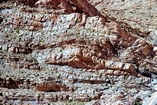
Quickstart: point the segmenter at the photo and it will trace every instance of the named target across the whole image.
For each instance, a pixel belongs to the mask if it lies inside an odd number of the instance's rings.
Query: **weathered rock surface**
[[[11,1],[0,3],[0,89],[3,103],[28,104],[46,104],[50,103],[61,104],[54,102],[58,101],[62,103],[74,102],[93,105],[98,104],[116,104],[129,105],[142,102],[145,103],[144,99],[148,100],[151,93],[152,93],[151,88],[156,85],[151,80],[156,80],[157,74],[156,60],[157,56],[156,49],[156,25],[151,22],[150,25],[141,18],[142,13],[138,13],[139,17],[137,20],[136,12],[139,12],[133,4],[136,3],[138,8],[146,7],[147,3],[149,8],[148,11],[153,11],[151,4],[154,8],[156,3],[152,4],[151,1],[109,1],[104,0],[100,1],[84,0],[25,0],[11,0]],[[123,11],[128,7],[136,11],[127,13],[129,10]],[[150,102],[156,100],[156,95],[154,92]],[[123,13],[128,15],[126,16],[122,16]],[[144,27],[138,26],[143,24]],[[149,30],[145,28],[149,26]],[[130,21],[127,19],[133,19]]]

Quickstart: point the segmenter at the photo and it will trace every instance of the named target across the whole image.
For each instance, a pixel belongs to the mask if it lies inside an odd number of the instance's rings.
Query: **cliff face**
[[[133,1],[109,1],[103,0],[101,1],[83,0],[25,0],[14,0],[1,3],[0,6],[0,54],[0,89],[2,92],[2,97],[3,103],[34,104],[55,103],[57,101],[64,103],[69,103],[73,104],[77,103],[84,104],[109,104],[111,103],[128,105],[138,103],[146,103],[145,101],[152,92],[150,90],[156,83],[156,73],[157,75],[156,58],[156,24],[148,21],[157,17],[147,17],[148,20],[143,20],[142,14],[147,10],[148,13],[153,11],[154,4],[149,1]],[[143,10],[138,9],[146,6],[150,7],[149,9]],[[134,18],[138,16],[140,18]]]

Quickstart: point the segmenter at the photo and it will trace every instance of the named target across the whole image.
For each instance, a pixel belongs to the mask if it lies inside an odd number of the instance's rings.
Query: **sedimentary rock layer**
[[[16,0],[11,2],[7,2],[0,5],[0,59],[0,91],[4,91],[2,95],[4,100],[3,104],[12,103],[20,104],[29,102],[29,104],[43,104],[58,101],[71,101],[88,102],[93,100],[94,104],[101,103],[108,104],[109,102],[122,103],[125,105],[129,105],[135,103],[138,96],[142,99],[146,97],[151,93],[150,88],[152,86],[151,79],[155,79],[157,74],[156,63],[156,45],[149,38],[148,33],[132,27],[127,23],[108,16],[97,10],[94,6],[100,4],[92,2],[91,4],[85,0],[54,0],[53,2],[50,0]],[[42,8],[43,6],[47,8]]]

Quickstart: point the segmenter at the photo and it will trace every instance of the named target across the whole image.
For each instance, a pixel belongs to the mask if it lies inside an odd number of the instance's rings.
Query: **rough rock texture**
[[[155,103],[156,97],[156,93],[151,93],[155,90],[157,73],[157,61],[156,31],[156,27],[155,21],[150,23],[146,21],[141,17],[143,13],[153,12],[157,2],[149,1],[130,1],[112,0],[108,1],[104,0],[100,1],[96,0],[54,0],[52,3],[52,0],[11,0],[0,4],[0,92],[0,100],[4,104],[10,103],[21,104],[46,104],[50,103],[55,104],[85,104],[93,105],[97,104],[114,105],[134,105],[142,103],[147,105],[150,101]],[[146,6],[150,7],[147,11],[139,10],[139,8],[143,8]],[[148,19],[153,19],[150,14],[146,14],[149,15]],[[126,17],[121,14],[127,15]],[[138,26],[143,25],[144,27]]]

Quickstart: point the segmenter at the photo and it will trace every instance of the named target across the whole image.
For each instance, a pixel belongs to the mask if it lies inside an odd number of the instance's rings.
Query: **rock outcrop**
[[[153,82],[150,80],[156,80],[157,76],[157,66],[156,59],[157,61],[156,39],[155,37],[156,33],[152,27],[150,32],[133,26],[131,22],[119,20],[119,15],[114,17],[113,16],[114,11],[107,6],[113,7],[111,6],[116,4],[124,4],[119,8],[124,8],[126,1],[109,1],[103,0],[100,2],[96,0],[36,0],[10,0],[5,2],[1,3],[0,8],[0,82],[0,91],[2,92],[3,104],[11,103],[20,104],[43,104],[54,103],[58,101],[76,102],[94,104],[108,104],[111,102],[117,104],[128,105],[144,101],[141,99],[147,99],[152,92],[151,89]],[[104,12],[104,7],[100,8],[103,4],[109,9]],[[151,99],[155,99],[156,95]],[[111,9],[110,13],[107,12]]]

